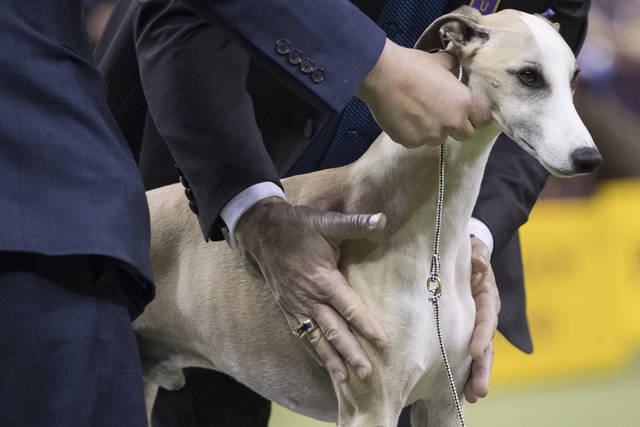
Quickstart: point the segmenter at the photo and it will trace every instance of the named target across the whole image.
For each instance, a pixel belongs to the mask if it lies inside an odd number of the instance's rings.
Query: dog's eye
[[[519,72],[518,76],[521,82],[526,85],[535,88],[539,88],[544,86],[544,80],[540,73],[536,70],[532,69],[526,69]]]

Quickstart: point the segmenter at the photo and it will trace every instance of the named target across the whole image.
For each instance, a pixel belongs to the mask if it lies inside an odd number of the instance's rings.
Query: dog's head
[[[560,35],[556,26],[542,17],[511,10],[505,10],[495,14],[483,16],[474,8],[465,6],[436,20],[424,33],[415,47],[426,51],[443,48],[456,56],[467,74],[467,84],[474,94],[484,100],[491,108],[492,117],[501,129],[525,150],[534,156],[548,170],[556,176],[568,176],[591,172],[598,167],[602,159],[589,133],[579,117],[573,104],[573,93],[578,74],[575,57],[569,47]]]

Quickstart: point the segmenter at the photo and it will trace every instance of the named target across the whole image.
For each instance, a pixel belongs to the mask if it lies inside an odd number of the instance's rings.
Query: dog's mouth
[[[543,167],[548,171],[555,176],[559,177],[564,178],[572,177],[576,175],[575,171],[560,169],[551,166],[547,163],[540,159],[534,146],[528,142],[525,138],[519,137],[517,140],[524,146],[523,148],[530,154],[535,156]]]
[[[564,178],[569,178],[575,176],[576,174],[574,171],[559,169],[551,166],[545,162],[539,160],[543,167],[553,175],[557,177]]]

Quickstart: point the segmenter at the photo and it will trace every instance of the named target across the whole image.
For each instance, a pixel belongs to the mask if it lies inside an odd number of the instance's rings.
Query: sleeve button
[[[323,68],[317,68],[313,70],[311,74],[311,78],[314,83],[318,84],[323,82],[325,78],[325,72]]]
[[[185,194],[188,200],[190,201],[194,201],[195,198],[194,195],[193,191],[189,188],[186,188],[185,190]]]
[[[193,213],[197,215],[199,214],[199,210],[197,204],[196,204],[193,202],[189,202],[189,207]]]
[[[304,58],[300,63],[300,69],[304,74],[308,74],[312,73],[315,69],[315,65],[312,60],[308,58]]]
[[[302,52],[301,51],[297,49],[292,49],[288,54],[288,60],[291,64],[295,65],[300,64],[303,58]]]
[[[288,54],[290,52],[291,48],[289,40],[285,39],[281,39],[276,42],[276,50],[279,54],[284,55]]]

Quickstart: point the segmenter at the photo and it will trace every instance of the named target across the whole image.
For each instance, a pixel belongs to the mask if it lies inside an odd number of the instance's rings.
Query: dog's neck
[[[353,212],[385,212],[388,220],[383,237],[374,245],[348,245],[347,253],[352,249],[359,253],[352,260],[359,261],[379,251],[386,253],[394,252],[404,254],[400,257],[391,256],[395,264],[399,258],[415,263],[415,257],[429,261],[431,255],[435,220],[438,183],[439,147],[423,147],[408,149],[392,141],[384,132],[374,143],[363,157],[349,167],[348,174],[352,196],[347,202],[346,208]],[[443,233],[442,255],[446,258],[448,250],[457,248],[457,244],[467,238],[467,226],[475,204],[489,153],[500,131],[493,121],[476,131],[474,138],[462,143],[449,138],[446,144],[445,167],[445,186],[442,227]],[[403,270],[403,266],[396,266],[398,270]]]

